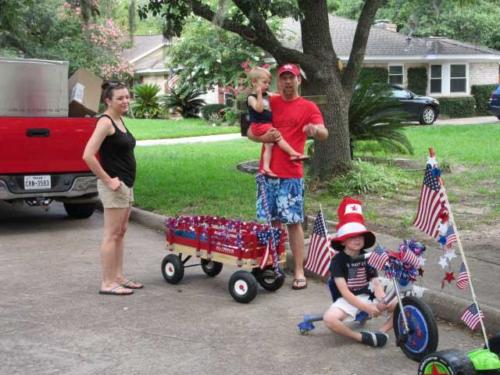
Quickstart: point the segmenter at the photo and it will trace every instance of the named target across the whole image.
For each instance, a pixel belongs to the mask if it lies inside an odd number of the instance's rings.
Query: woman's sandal
[[[307,280],[304,278],[300,278],[298,279],[294,279],[292,283],[292,289],[295,290],[299,290],[307,288]]]
[[[125,280],[122,284],[121,282],[121,286],[128,289],[141,289],[145,286],[143,284],[130,280]]]
[[[99,290],[99,294],[103,295],[107,295],[124,296],[131,295],[135,292],[130,288],[126,288],[121,285],[119,285],[109,290]]]

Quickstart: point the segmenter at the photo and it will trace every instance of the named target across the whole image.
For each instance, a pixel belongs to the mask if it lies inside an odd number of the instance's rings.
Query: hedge
[[[495,89],[497,85],[495,84],[491,84],[487,85],[475,85],[471,86],[471,95],[473,95],[475,99],[476,105],[476,115],[489,115],[491,114],[488,109],[488,102],[490,97],[492,93]]]
[[[380,83],[387,84],[388,82],[388,72],[387,68],[362,68],[358,81],[362,81],[367,80],[372,82],[375,83],[375,82]]]
[[[471,117],[475,116],[476,112],[475,107],[475,101],[474,97],[471,96],[467,97],[439,97],[440,109],[440,113],[445,116],[449,116],[450,118]]]
[[[427,73],[427,68],[408,68],[408,89],[414,92],[419,95],[426,95],[427,83],[428,78]]]

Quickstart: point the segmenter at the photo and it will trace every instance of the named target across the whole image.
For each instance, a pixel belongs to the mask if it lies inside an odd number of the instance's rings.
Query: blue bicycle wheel
[[[398,304],[395,309],[393,318],[394,330],[397,344],[408,358],[416,361],[420,361],[427,355],[436,351],[438,344],[438,332],[436,322],[432,312],[428,306],[422,301],[415,297],[404,297],[402,301],[404,313],[408,323],[408,331],[406,330],[402,313]]]

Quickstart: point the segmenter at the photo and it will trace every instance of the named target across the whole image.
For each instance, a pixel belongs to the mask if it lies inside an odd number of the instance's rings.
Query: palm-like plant
[[[391,96],[391,91],[389,86],[367,80],[359,83],[356,87],[350,104],[349,113],[349,125],[350,135],[353,142],[365,140],[372,140],[376,141],[384,148],[401,152],[406,152],[413,153],[413,148],[403,131],[408,115],[402,110],[400,102],[395,98]]]
[[[171,90],[169,94],[164,95],[161,100],[166,109],[174,109],[179,111],[184,118],[193,117],[197,117],[201,108],[205,103],[205,101],[199,97],[205,93],[205,92],[192,86],[192,84],[188,81],[178,84]]]
[[[155,84],[143,84],[134,86],[134,101],[132,105],[132,110],[135,118],[157,118],[161,115],[161,110],[158,96],[157,96],[160,91],[160,87]]]

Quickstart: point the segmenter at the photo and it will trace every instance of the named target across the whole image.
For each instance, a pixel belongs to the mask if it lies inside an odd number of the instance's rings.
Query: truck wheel
[[[257,267],[252,269],[252,273],[256,279],[259,284],[266,290],[271,291],[275,291],[279,289],[283,286],[285,279],[285,274],[277,274],[272,268],[268,268],[263,270]]]
[[[403,298],[402,302],[404,312],[400,311],[399,304],[397,304],[393,314],[393,326],[397,344],[408,358],[418,362],[427,355],[436,351],[438,344],[438,331],[435,319],[431,310],[424,302],[415,297],[409,296]],[[409,332],[406,331],[402,314],[404,314],[408,323]]]
[[[454,349],[432,353],[423,358],[418,367],[418,375],[444,374],[445,375],[475,375],[476,373],[471,361],[466,354]]]
[[[91,216],[95,210],[96,206],[95,203],[64,203],[64,207],[69,217],[80,219],[82,219],[87,218]]]
[[[229,283],[229,291],[231,295],[237,302],[244,303],[249,303],[256,297],[257,293],[257,282],[255,278],[252,274],[248,272],[243,270],[239,270],[234,273],[230,278]]]
[[[210,277],[214,277],[218,275],[222,270],[223,268],[223,264],[219,262],[211,261],[210,261],[206,259],[201,259],[201,267],[205,274],[209,276]]]
[[[178,256],[174,254],[169,254],[163,259],[161,267],[162,274],[167,283],[176,284],[181,281],[184,275],[184,265]]]

